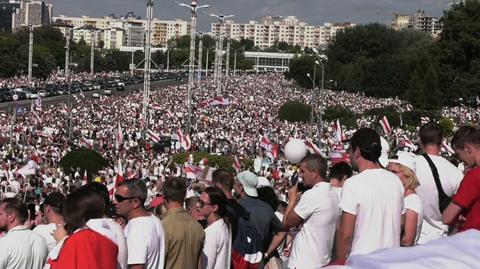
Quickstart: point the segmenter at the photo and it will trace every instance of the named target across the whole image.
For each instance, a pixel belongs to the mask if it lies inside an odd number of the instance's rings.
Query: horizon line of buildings
[[[67,16],[61,15],[52,17],[53,5],[40,0],[0,0],[0,31],[9,31],[14,32],[23,26],[31,26],[51,25],[59,29],[65,36],[69,30],[72,40],[76,42],[83,40],[89,45],[94,38],[96,44],[103,42],[103,49],[120,49],[124,47],[144,47],[146,20],[136,17],[131,13],[119,18],[112,16],[97,17],[81,16]],[[351,22],[335,23],[325,23],[320,26],[314,26],[300,20],[294,16],[273,16],[269,15],[264,17],[259,21],[251,20],[246,23],[237,23],[232,20],[225,20],[223,32],[226,37],[234,40],[249,39],[253,41],[255,46],[261,49],[265,49],[274,45],[278,42],[285,42],[293,46],[298,45],[303,49],[307,47],[312,48],[324,49],[333,41],[338,33],[357,25]],[[436,37],[442,32],[442,25],[438,17],[427,16],[424,11],[420,10],[411,15],[394,14],[390,27],[396,30],[408,29],[426,32]],[[167,47],[168,40],[190,34],[191,29],[190,22],[182,19],[164,20],[154,18],[152,22],[152,47]],[[212,23],[210,35],[218,36],[222,30],[219,23]]]

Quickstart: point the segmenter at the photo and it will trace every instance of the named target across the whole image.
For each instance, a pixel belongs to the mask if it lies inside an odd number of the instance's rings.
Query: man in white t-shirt
[[[303,224],[293,241],[291,255],[288,264],[288,268],[315,268],[327,265],[331,260],[331,256],[336,226],[340,216],[339,200],[336,193],[330,184],[326,182],[327,163],[325,159],[319,156],[313,155],[307,155],[302,161],[299,169],[305,186],[311,188],[300,195],[297,185],[293,187],[288,191],[289,203],[283,221],[285,228],[290,229],[296,227],[303,222]]]
[[[64,224],[63,212],[63,208],[65,197],[62,193],[58,192],[51,192],[46,198],[44,202],[41,207],[47,224],[41,224],[35,227],[33,231],[36,232],[46,239],[48,247],[49,252],[54,248],[57,243],[53,235],[58,226]]]
[[[439,208],[439,196],[432,171],[427,161],[424,156],[419,155],[415,157],[416,167],[416,174],[420,184],[416,189],[416,191],[422,201],[424,214],[424,219],[418,244],[423,244],[435,239],[447,236],[448,226],[442,223],[442,214]],[[443,139],[441,127],[434,123],[429,123],[422,126],[419,133],[421,146],[423,152],[427,153],[437,169],[442,188],[446,195],[451,197],[456,193],[463,176],[460,170],[447,160],[440,156],[442,140]]]
[[[127,241],[128,257],[127,262],[130,269],[142,269],[146,268],[150,269],[163,268],[165,259],[165,246],[164,229],[159,219],[155,216],[151,214],[144,208],[144,204],[147,197],[147,188],[144,180],[131,180],[123,183],[116,188],[114,204],[118,215],[125,217],[129,221],[124,230]]]
[[[348,179],[343,186],[342,196],[340,205],[343,211],[337,238],[336,251],[337,262],[342,263],[351,255],[358,254],[366,254],[379,249],[396,247],[400,247],[401,216],[404,210],[403,194],[404,190],[400,180],[396,175],[382,168],[379,162],[382,148],[379,135],[373,130],[368,128],[361,128],[352,136],[350,148],[350,156],[352,167],[358,174]]]
[[[11,198],[7,198],[0,201],[0,232],[7,231],[6,235],[0,239],[0,268],[5,269],[13,269],[22,268],[41,269],[45,264],[48,254],[47,244],[44,238],[29,229],[24,224],[28,218],[28,208],[19,199]]]

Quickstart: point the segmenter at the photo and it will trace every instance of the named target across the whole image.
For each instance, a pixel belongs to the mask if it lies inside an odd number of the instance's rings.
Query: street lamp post
[[[229,38],[227,41],[226,56],[226,63],[225,74],[227,78],[229,77],[230,61],[230,46],[231,42]]]
[[[222,93],[221,85],[222,75],[222,65],[223,37],[225,29],[225,19],[233,17],[235,15],[228,15],[226,16],[222,14],[210,14],[210,16],[218,18],[220,23],[220,29],[219,40],[217,50],[217,55],[218,61],[216,61],[217,65],[217,77],[216,75],[217,83],[217,91],[216,93],[219,97]]]
[[[237,55],[237,51],[245,48],[245,46],[243,46],[237,49],[233,49],[234,51],[234,65],[233,76],[236,76],[236,71]]]
[[[28,80],[29,84],[31,84],[32,76],[33,58],[33,25],[29,25],[29,42],[28,61]]]
[[[148,106],[150,97],[150,91],[151,61],[151,27],[153,15],[153,0],[147,0],[147,4],[146,17],[147,20],[146,29],[145,54],[144,73],[143,101],[142,116],[142,120],[145,122],[143,127],[147,126],[148,122],[148,115],[147,117],[148,110]]]
[[[199,37],[198,54],[198,61],[197,78],[197,85],[200,85],[201,80],[202,66],[202,56],[203,50],[202,52],[203,46],[203,33],[198,33]]]
[[[187,104],[188,102],[188,116],[186,130],[186,134],[190,134],[191,127],[192,101],[192,91],[194,79],[194,72],[195,50],[195,43],[196,29],[197,9],[206,8],[210,6],[207,5],[198,6],[196,0],[193,0],[191,4],[189,5],[183,3],[179,3],[180,6],[186,7],[190,9],[191,13],[191,23],[190,44],[189,67],[188,91]]]

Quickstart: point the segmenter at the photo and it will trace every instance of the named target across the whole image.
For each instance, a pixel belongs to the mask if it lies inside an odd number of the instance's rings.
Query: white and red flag
[[[152,108],[154,109],[152,110],[159,111],[162,109],[160,105],[158,104],[153,104]]]
[[[384,116],[379,122],[383,129],[384,133],[390,135],[392,131],[391,127],[386,116]]]
[[[443,141],[442,144],[442,146],[449,155],[454,155],[455,153],[455,152],[448,142],[447,141]]]
[[[266,135],[265,135],[261,137],[260,143],[260,147],[261,147],[268,151],[272,151],[273,147],[273,145],[270,140]]]
[[[27,164],[16,171],[16,174],[19,174],[23,176],[32,175],[36,174],[36,170],[38,167],[38,165],[33,159],[29,161],[28,162]]]
[[[307,148],[311,154],[313,154],[317,155],[322,156],[322,153],[319,147],[310,141],[306,140],[304,142]]]
[[[237,173],[239,173],[241,170],[241,164],[238,159],[237,156],[234,156],[234,159],[232,165],[236,172]]]
[[[91,139],[89,139],[82,137],[79,142],[79,145],[87,148],[92,149],[94,145],[94,141]]]
[[[118,150],[123,143],[123,132],[120,122],[118,122],[118,126],[116,136],[116,147]]]
[[[335,138],[336,138],[338,142],[343,142],[341,141],[345,140],[345,137],[342,131],[342,127],[339,121],[339,119],[337,119],[334,125]]]
[[[203,174],[203,169],[200,167],[192,165],[186,165],[184,169],[184,171],[186,175],[187,178],[190,179],[201,178],[201,177]]]
[[[87,183],[88,185],[88,177],[87,170],[85,170],[82,182],[82,186],[86,185]]]
[[[182,146],[186,151],[190,150],[191,146],[191,142],[190,135],[188,135],[188,134],[184,136],[184,140],[182,144]]]
[[[416,151],[417,150],[417,146],[409,139],[405,136],[403,136],[403,140],[402,145],[411,149],[414,151]]]
[[[149,129],[148,128],[146,135],[148,140],[158,143],[161,139],[159,135],[153,131]]]

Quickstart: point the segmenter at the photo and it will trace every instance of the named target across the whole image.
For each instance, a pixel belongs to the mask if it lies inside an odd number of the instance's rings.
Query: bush
[[[438,111],[434,110],[423,110],[415,109],[417,110],[408,111],[402,114],[403,116],[404,123],[405,125],[414,126],[420,126],[421,124],[421,117],[427,117],[432,121],[433,121],[440,118],[440,114]]]
[[[230,172],[235,173],[235,171],[232,166],[233,162],[233,159],[229,157],[218,155],[213,155],[206,152],[199,152],[191,153],[185,152],[187,153],[182,153],[178,154],[173,157],[173,163],[180,164],[184,164],[188,159],[189,154],[193,154],[195,164],[196,163],[205,158],[208,159],[208,165],[211,167],[223,168],[229,171]]]
[[[279,111],[279,119],[282,120],[286,120],[289,122],[309,122],[311,118],[311,114],[312,108],[310,105],[305,104],[298,101],[288,101],[288,102],[282,105]]]
[[[336,107],[328,107],[325,111],[323,118],[324,116],[324,121],[327,121],[332,122],[337,120],[338,119],[342,125],[344,125],[350,128],[354,128],[358,126],[356,121],[357,115],[350,110],[346,108],[338,106]]]
[[[439,125],[442,130],[445,137],[449,137],[453,135],[454,123],[452,119],[450,118],[443,118],[439,121]]]
[[[375,108],[367,110],[364,113],[365,116],[372,116],[376,118],[375,123],[379,125],[379,121],[385,116],[386,116],[388,120],[391,127],[394,128],[400,126],[400,115],[398,111],[398,108],[394,106],[389,106],[387,107],[379,108]]]
[[[65,173],[70,174],[74,173],[77,168],[80,168],[80,174],[83,175],[86,169],[88,175],[92,175],[97,173],[98,171],[107,166],[108,163],[106,159],[101,156],[98,152],[85,148],[79,148],[71,151],[64,156],[60,161],[60,165]]]

